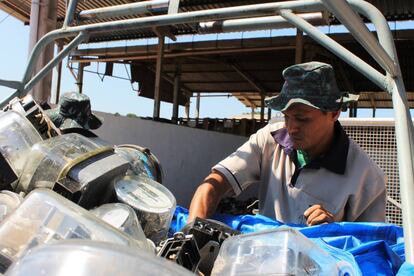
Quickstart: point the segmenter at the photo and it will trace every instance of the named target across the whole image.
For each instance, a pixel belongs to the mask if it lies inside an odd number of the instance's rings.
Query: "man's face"
[[[338,117],[340,112],[323,112],[307,105],[298,103],[291,106],[283,112],[285,116],[285,123],[289,134],[292,140],[294,148],[305,151],[311,154],[316,152],[317,153],[323,152],[323,147],[330,142],[333,136],[333,126]]]

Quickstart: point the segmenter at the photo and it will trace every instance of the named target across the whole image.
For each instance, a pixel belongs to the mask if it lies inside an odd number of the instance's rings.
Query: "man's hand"
[[[304,213],[304,217],[308,221],[306,222],[308,226],[318,225],[324,223],[329,223],[334,222],[334,216],[328,211],[320,204],[315,204],[307,209]]]

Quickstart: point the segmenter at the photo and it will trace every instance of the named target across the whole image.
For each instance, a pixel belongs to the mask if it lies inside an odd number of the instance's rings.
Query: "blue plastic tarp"
[[[315,226],[307,227],[303,225],[287,224],[282,223],[261,215],[246,215],[236,216],[221,214],[217,214],[212,218],[225,223],[231,227],[244,233],[255,232],[272,229],[285,225],[295,228],[312,240],[336,259],[346,261],[359,270],[364,275],[397,275],[401,276],[410,275],[414,275],[414,266],[405,262],[403,234],[402,228],[393,224],[381,223],[357,223],[345,222],[325,224]],[[182,207],[178,206],[175,211],[174,218],[171,224],[170,233],[176,232],[186,225],[188,216],[188,210]]]

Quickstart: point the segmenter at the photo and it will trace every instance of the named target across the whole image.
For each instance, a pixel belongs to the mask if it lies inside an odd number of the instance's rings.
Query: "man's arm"
[[[213,215],[216,209],[218,204],[222,198],[226,193],[232,189],[231,184],[227,180],[221,173],[217,171],[213,171],[210,175],[207,176],[203,182],[197,189],[193,197],[190,205],[189,212],[188,222],[193,221],[196,217],[203,218],[207,218]]]

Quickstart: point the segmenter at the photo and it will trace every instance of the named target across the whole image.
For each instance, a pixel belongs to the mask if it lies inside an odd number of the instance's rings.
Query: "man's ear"
[[[334,121],[337,121],[341,113],[341,110],[336,111],[332,112],[332,117]]]

